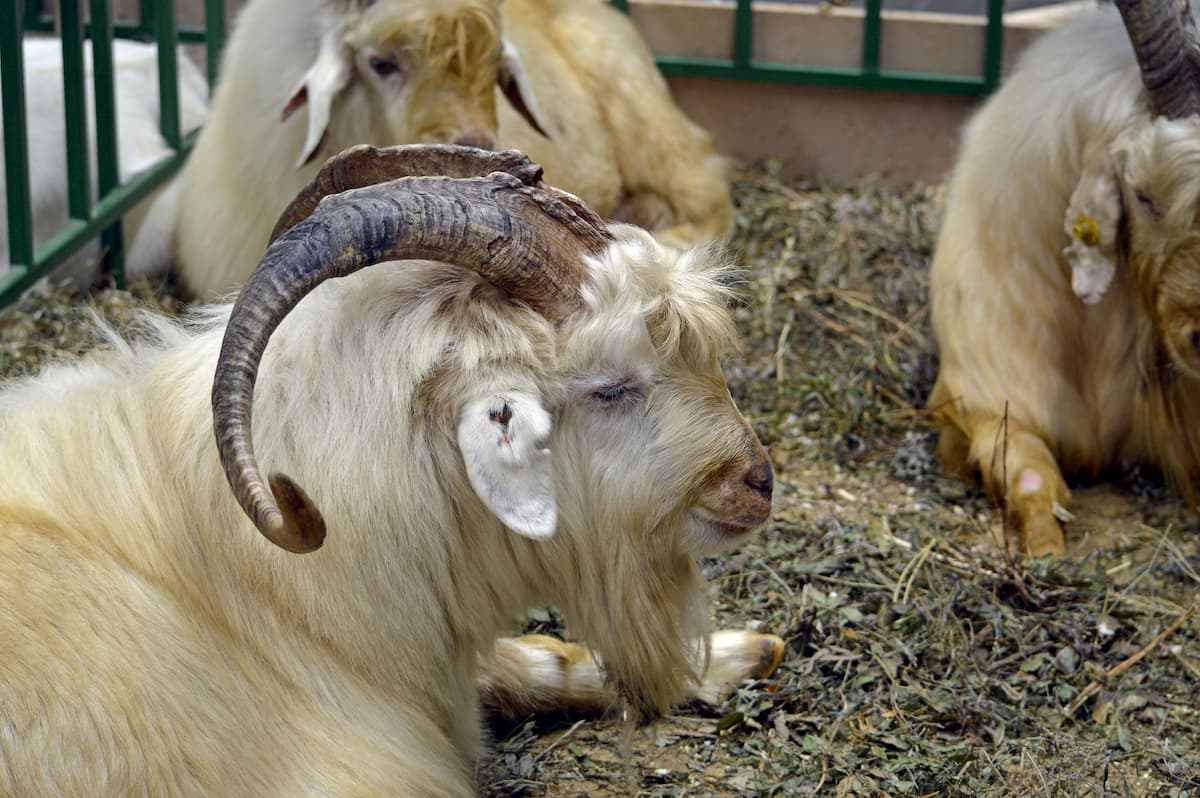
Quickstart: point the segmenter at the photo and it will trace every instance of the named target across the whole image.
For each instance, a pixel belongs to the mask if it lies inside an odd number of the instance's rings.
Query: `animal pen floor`
[[[778,474],[775,512],[771,527],[736,553],[706,562],[718,627],[758,626],[789,641],[784,663],[771,680],[743,687],[721,707],[686,706],[648,729],[632,731],[610,718],[537,717],[495,729],[495,756],[479,774],[486,796],[732,796],[823,795],[1014,796],[1200,796],[1200,617],[1185,617],[1200,593],[1200,521],[1151,474],[1127,470],[1100,486],[1077,486],[1066,561],[1022,563],[996,544],[999,514],[978,488],[939,475],[923,404],[936,370],[926,308],[928,263],[941,210],[941,187],[823,186],[782,178],[770,163],[742,171],[736,181],[738,231],[732,249],[744,270],[744,303],[737,310],[744,345],[726,367],[734,395],[772,453]],[[22,373],[51,355],[72,355],[94,344],[77,299],[62,291],[34,294],[0,317],[0,375]],[[103,291],[89,300],[101,315],[124,327],[143,302],[178,312],[183,306],[168,294],[142,285],[129,292]],[[534,613],[533,627],[554,627],[554,613]]]

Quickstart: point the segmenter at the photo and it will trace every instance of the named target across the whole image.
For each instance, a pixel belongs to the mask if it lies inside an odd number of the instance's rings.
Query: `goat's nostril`
[[[491,151],[494,147],[494,141],[492,137],[481,133],[473,133],[460,136],[453,143],[457,145],[473,147]]]
[[[755,491],[770,499],[773,492],[773,471],[769,461],[764,459],[753,467],[746,475],[744,479],[746,485]]]
[[[1200,326],[1192,330],[1189,336],[1189,340],[1193,350],[1198,355],[1200,355]]]

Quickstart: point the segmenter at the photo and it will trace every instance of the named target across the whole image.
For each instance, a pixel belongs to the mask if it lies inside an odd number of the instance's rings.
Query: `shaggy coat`
[[[7,386],[0,397],[0,534],[0,795],[471,795],[478,744],[477,659],[526,607],[555,602],[606,664],[608,676],[637,713],[652,713],[680,697],[702,658],[708,618],[695,557],[726,548],[748,530],[716,520],[733,517],[747,471],[766,465],[763,449],[732,403],[717,360],[733,333],[721,268],[703,253],[675,254],[632,227],[615,227],[616,243],[592,261],[584,309],[557,327],[464,270],[429,262],[382,265],[318,287],[277,328],[261,364],[254,401],[255,448],[261,462],[304,483],[325,515],[331,536],[319,551],[299,557],[272,546],[253,528],[231,495],[215,451],[209,394],[228,307],[215,307],[185,327],[149,318],[150,343],[110,342],[111,350]],[[513,399],[516,415],[537,422],[523,396],[544,410],[558,521],[551,537],[533,540],[504,528],[468,481],[459,429],[474,407],[500,390]]]
[[[981,472],[988,491],[1006,505],[1026,553],[1062,554],[1066,548],[1059,521],[1070,519],[1067,477],[1094,477],[1107,469],[1137,463],[1159,467],[1190,498],[1192,481],[1200,471],[1200,250],[1196,213],[1200,196],[1200,126],[1196,119],[1170,120],[1152,117],[1128,38],[1114,9],[1084,12],[1031,47],[1007,82],[966,127],[960,156],[951,178],[945,216],[931,269],[932,321],[940,352],[940,371],[929,404],[942,423],[941,453],[948,469],[961,473]]]

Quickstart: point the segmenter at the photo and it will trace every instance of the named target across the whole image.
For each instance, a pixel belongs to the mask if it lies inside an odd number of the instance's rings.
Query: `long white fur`
[[[695,556],[714,547],[688,548],[691,508],[712,500],[724,484],[711,476],[761,448],[728,396],[716,359],[732,332],[720,267],[703,253],[675,254],[633,227],[614,227],[619,241],[592,263],[586,309],[559,329],[459,269],[429,262],[379,266],[319,287],[276,330],[261,365],[254,402],[255,446],[262,468],[287,472],[309,491],[328,521],[329,537],[320,551],[299,557],[275,548],[254,530],[234,501],[216,457],[208,396],[228,307],[213,307],[185,327],[148,317],[149,342],[126,345],[3,387],[0,404],[0,586],[0,793],[8,795],[164,794],[469,796],[478,741],[477,659],[526,607],[555,602],[640,710],[677,699],[702,658],[708,619]],[[542,447],[551,453],[559,525],[552,536],[536,540],[508,531],[470,485],[456,431],[478,397],[514,394],[502,386],[525,391],[553,420]],[[610,407],[595,400],[592,385],[612,374],[643,378],[644,404]]]
[[[931,274],[932,321],[940,352],[940,373],[930,403],[943,420],[942,454],[953,471],[980,471],[992,495],[1005,498],[1027,552],[1061,554],[1065,547],[1058,521],[1065,518],[1070,495],[1063,476],[1094,475],[1107,468],[1137,461],[1161,467],[1183,489],[1200,470],[1200,424],[1195,403],[1200,356],[1188,338],[1200,323],[1200,276],[1196,266],[1196,209],[1200,191],[1200,120],[1152,118],[1128,37],[1114,8],[1085,11],[1030,47],[1004,86],[968,124],[952,178]],[[1089,245],[1071,231],[1094,222],[1095,244]]]

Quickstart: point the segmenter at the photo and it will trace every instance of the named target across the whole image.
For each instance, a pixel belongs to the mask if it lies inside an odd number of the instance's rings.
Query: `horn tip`
[[[279,505],[279,514],[273,514],[266,519],[264,533],[273,542],[288,551],[300,554],[314,551],[322,546],[326,535],[326,526],[322,515],[306,492],[294,480],[282,473],[276,472],[269,475],[269,485]]]

